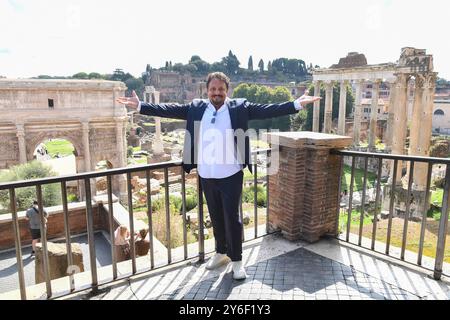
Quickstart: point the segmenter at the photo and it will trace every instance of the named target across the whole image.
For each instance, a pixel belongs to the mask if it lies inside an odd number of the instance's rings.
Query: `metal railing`
[[[0,191],[9,190],[9,199],[15,245],[19,284],[21,299],[27,299],[27,295],[22,257],[22,248],[17,211],[17,201],[15,193],[16,188],[31,187],[36,187],[36,197],[41,218],[40,223],[42,249],[43,253],[43,266],[47,298],[54,298],[50,276],[50,270],[47,243],[46,226],[43,213],[43,206],[42,187],[48,184],[59,183],[61,190],[68,267],[73,265],[66,184],[70,181],[84,181],[84,186],[86,206],[86,220],[91,279],[90,288],[94,291],[98,291],[98,286],[172,264],[172,250],[170,244],[171,237],[170,220],[169,185],[169,168],[181,167],[181,161],[168,161],[159,163],[70,175],[22,181],[9,182],[0,184]],[[150,246],[149,254],[150,268],[137,271],[136,264],[135,245],[134,236],[130,237],[131,260],[132,272],[122,277],[118,277],[117,260],[114,242],[113,182],[112,177],[120,175],[126,175],[127,194],[130,234],[134,235],[133,199],[132,194],[131,173],[145,172],[147,191],[146,204]],[[109,240],[111,244],[112,270],[112,279],[102,283],[98,282],[96,255],[94,240],[94,217],[92,203],[91,180],[106,176],[106,188],[108,200]],[[154,223],[152,217],[152,206],[150,172],[159,169],[164,169],[164,184],[167,254],[167,264],[155,268],[155,255],[153,243],[154,229]],[[203,193],[200,181],[197,175],[197,200],[199,228],[198,245],[198,256],[188,256],[188,249],[186,215],[186,185],[185,172],[181,168],[181,183],[183,230],[183,260],[198,258],[199,262],[204,262],[205,256],[205,242],[204,223],[203,200]],[[271,153],[271,149],[259,149],[252,151],[255,161],[253,165],[253,183],[255,204],[254,209],[254,238],[245,239],[243,231],[243,241],[247,241],[258,237],[258,220],[257,193],[258,173],[256,159],[259,154],[265,154],[268,163]],[[268,229],[268,212],[269,178],[267,166],[266,178],[267,218],[265,234],[261,235],[271,234]],[[78,289],[75,285],[73,272],[69,277],[70,293],[86,289],[86,287]],[[243,216],[241,196],[240,203],[240,216]]]
[[[407,172],[407,186],[402,236],[399,259],[408,262],[405,258],[406,246],[408,239],[408,224],[411,217],[411,204],[412,200],[414,167],[416,163],[423,163],[427,164],[426,186],[424,190],[424,199],[420,217],[421,223],[417,259],[414,263],[423,267],[423,255],[425,235],[427,224],[427,212],[430,205],[430,193],[433,165],[446,165],[446,171],[443,195],[434,262],[433,275],[434,279],[440,279],[443,272],[443,267],[450,206],[450,159],[441,158],[400,155],[338,150],[332,150],[332,154],[341,156],[340,182],[344,177],[344,157],[351,157],[351,163],[350,186],[346,216],[347,220],[345,236],[343,240],[362,246],[364,216],[366,211],[368,172],[368,163],[370,159],[377,162],[375,167],[377,172],[375,186],[376,191],[372,223],[372,229],[369,249],[375,251],[377,224],[381,206],[380,197],[382,169],[383,161],[391,161],[391,168],[388,181],[385,186],[390,187],[389,198],[389,208],[385,248],[383,254],[394,256],[390,253],[394,212],[394,200],[396,196],[395,191],[399,186],[398,176],[402,175],[397,171],[402,169],[402,162],[410,163]],[[350,239],[353,205],[356,162],[357,158],[364,159],[363,180],[357,243]],[[341,216],[341,209],[339,205],[338,216]]]

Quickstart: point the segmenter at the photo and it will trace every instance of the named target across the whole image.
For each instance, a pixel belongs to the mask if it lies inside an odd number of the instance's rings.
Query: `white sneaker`
[[[244,267],[242,263],[242,261],[233,261],[232,264],[233,278],[237,280],[241,280],[246,279],[247,275]]]
[[[227,264],[231,261],[229,257],[226,254],[216,253],[208,262],[206,265],[206,269],[210,270],[215,269],[223,265]]]

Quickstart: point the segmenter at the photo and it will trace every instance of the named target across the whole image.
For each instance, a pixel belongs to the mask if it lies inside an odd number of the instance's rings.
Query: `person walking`
[[[40,214],[38,206],[38,203],[35,199],[32,206],[26,211],[26,217],[29,223],[29,227],[32,239],[32,251],[30,256],[35,256],[36,244],[40,241],[41,235],[41,230],[40,226],[41,226]],[[43,209],[44,219],[44,224],[43,229],[47,231],[47,220],[48,214],[45,209]]]

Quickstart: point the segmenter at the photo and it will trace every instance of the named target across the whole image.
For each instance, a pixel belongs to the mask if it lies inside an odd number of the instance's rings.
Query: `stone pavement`
[[[290,242],[278,235],[270,235],[250,241],[244,245],[244,259],[248,275],[247,280],[239,281],[233,279],[230,264],[212,272],[205,269],[205,264],[199,264],[194,261],[181,263],[133,277],[129,280],[123,280],[114,285],[102,287],[97,295],[86,292],[76,293],[61,299],[139,300],[156,299],[160,300],[177,299],[200,300],[269,300],[273,299],[282,300],[386,300],[450,299],[450,282],[433,280],[425,273],[403,266],[398,263],[376,258],[368,254],[346,246],[335,239],[324,239],[315,244],[307,244],[303,242]],[[350,265],[347,261],[369,261],[375,261],[374,266],[384,272],[375,273],[363,263]],[[335,255],[331,258],[326,256],[331,252]]]

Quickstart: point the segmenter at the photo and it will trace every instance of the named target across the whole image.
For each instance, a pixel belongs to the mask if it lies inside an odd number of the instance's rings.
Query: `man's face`
[[[212,79],[209,84],[208,89],[208,97],[210,101],[214,106],[219,107],[223,105],[227,96],[227,89],[226,84],[225,82],[218,79]]]

